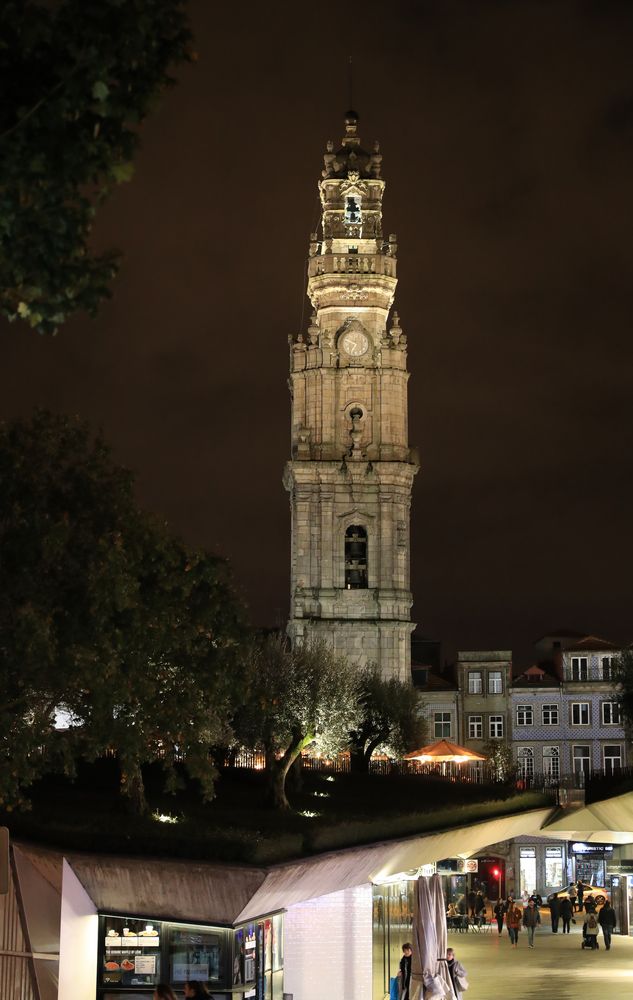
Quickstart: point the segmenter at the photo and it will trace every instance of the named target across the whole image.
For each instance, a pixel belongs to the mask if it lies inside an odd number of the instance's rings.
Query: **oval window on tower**
[[[345,589],[367,589],[367,533],[364,527],[352,524],[345,532]]]

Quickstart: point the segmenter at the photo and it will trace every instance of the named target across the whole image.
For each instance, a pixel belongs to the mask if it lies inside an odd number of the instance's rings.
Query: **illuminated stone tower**
[[[321,234],[311,234],[307,291],[314,310],[306,333],[290,339],[290,388],[292,400],[292,456],[285,469],[284,484],[290,495],[292,524],[290,637],[297,642],[310,635],[325,638],[336,650],[358,663],[377,662],[384,675],[410,680],[411,595],[409,561],[410,496],[419,461],[408,445],[407,383],[407,342],[395,311],[388,322],[396,287],[396,236],[383,237],[381,158],[377,142],[371,154],[360,147],[357,113],[349,111],[345,118],[345,133],[338,151],[329,141],[319,187],[321,203]]]

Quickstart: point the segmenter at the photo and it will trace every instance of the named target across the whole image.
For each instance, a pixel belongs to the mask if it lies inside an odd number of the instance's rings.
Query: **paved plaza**
[[[529,949],[525,929],[520,932],[518,949],[511,948],[506,929],[499,937],[495,923],[492,933],[448,933],[449,944],[467,970],[470,987],[463,1000],[520,1000],[537,996],[549,1000],[633,1000],[633,938],[613,935],[611,951],[606,951],[602,935],[598,936],[601,948],[597,951],[581,950],[581,916],[577,915],[578,922],[569,935],[553,934],[549,924],[549,916],[546,909],[543,913],[543,924],[536,932],[534,949]]]

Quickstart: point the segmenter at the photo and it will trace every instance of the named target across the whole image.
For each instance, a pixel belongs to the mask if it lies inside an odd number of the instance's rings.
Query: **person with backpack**
[[[587,917],[583,925],[583,941],[582,946],[596,951],[599,947],[597,938],[599,930],[599,924],[595,914],[590,913]]]
[[[616,925],[616,914],[608,899],[600,910],[598,917],[598,921],[602,930],[604,938],[606,950],[610,950],[611,944],[611,937]]]

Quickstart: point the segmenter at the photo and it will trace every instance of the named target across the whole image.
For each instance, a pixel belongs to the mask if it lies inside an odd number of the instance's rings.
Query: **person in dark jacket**
[[[409,1000],[410,985],[411,977],[412,945],[408,942],[402,945],[402,950],[403,954],[399,964],[400,986],[401,991],[400,996],[400,1000]]]
[[[528,944],[530,948],[534,948],[534,933],[536,928],[541,922],[540,913],[534,901],[530,899],[526,908],[523,914],[523,924],[526,928],[528,933]]]
[[[477,895],[474,890],[468,891],[467,897],[468,911],[470,916],[474,918],[476,914],[475,913],[475,908],[477,900]]]
[[[497,923],[499,936],[502,934],[505,910],[505,904],[503,901],[499,900],[496,904],[493,911]]]
[[[484,896],[480,889],[476,894],[475,909],[475,916],[480,923],[485,921],[485,912],[486,906]]]
[[[577,912],[582,912],[583,908],[584,891],[585,889],[584,883],[582,881],[578,880],[576,884],[577,890]]]
[[[602,929],[606,950],[610,950],[611,944],[611,936],[616,924],[616,914],[608,899],[601,909],[598,916],[598,921]]]
[[[554,896],[550,901],[550,907],[551,927],[552,933],[558,933],[558,927],[560,911],[560,903],[558,897]]]
[[[573,909],[572,904],[569,898],[564,897],[559,900],[559,912],[562,923],[562,933],[570,934],[570,925],[573,915]]]
[[[596,913],[597,908],[595,900],[592,894],[589,894],[585,900],[584,906],[586,914]]]

